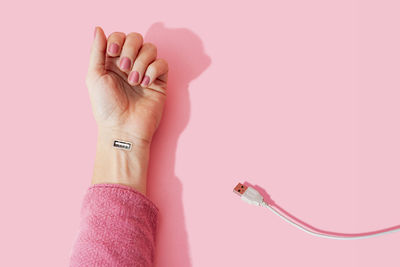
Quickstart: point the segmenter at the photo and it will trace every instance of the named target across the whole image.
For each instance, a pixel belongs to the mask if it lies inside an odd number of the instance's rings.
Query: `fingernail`
[[[97,37],[96,36],[97,31],[97,27],[95,27],[94,32],[94,37],[93,38]]]
[[[112,43],[109,47],[108,51],[110,52],[108,53],[114,54],[118,53],[119,49],[119,48],[118,44],[114,43]]]
[[[120,61],[120,68],[123,70],[130,70],[131,64],[131,60],[129,58],[125,57],[123,57]]]
[[[141,84],[141,85],[146,86],[148,85],[150,80],[149,76],[146,75],[143,79],[142,83]]]
[[[130,73],[128,77],[128,81],[131,83],[137,83],[139,79],[139,73],[136,71],[134,71]]]

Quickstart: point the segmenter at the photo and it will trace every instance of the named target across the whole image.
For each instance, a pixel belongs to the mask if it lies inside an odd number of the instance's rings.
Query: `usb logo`
[[[122,141],[116,140],[115,140],[113,144],[113,147],[121,149],[128,150],[128,151],[131,150],[132,146],[133,145],[129,142]]]

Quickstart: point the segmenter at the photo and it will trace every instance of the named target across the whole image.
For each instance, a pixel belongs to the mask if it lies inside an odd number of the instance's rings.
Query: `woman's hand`
[[[143,43],[143,37],[138,33],[128,33],[114,32],[107,39],[101,27],[96,27],[90,58],[89,68],[86,78],[86,82],[89,92],[93,112],[98,128],[98,142],[93,179],[92,183],[117,183],[129,185],[145,194],[146,188],[146,180],[149,150],[152,137],[160,122],[166,97],[166,89],[168,73],[168,63],[163,59],[157,58],[157,51],[156,46],[150,43]],[[132,151],[124,151],[112,147],[112,142],[117,139],[128,141],[133,144]]]
[[[89,92],[93,111],[99,130],[110,130],[124,133],[138,141],[151,142],[152,137],[158,126],[161,119],[166,95],[166,88],[168,73],[168,66],[166,60],[157,57],[157,47],[151,43],[143,43],[143,36],[138,33],[131,33],[113,32],[107,40],[101,27],[96,27],[94,40],[92,48],[86,82]]]

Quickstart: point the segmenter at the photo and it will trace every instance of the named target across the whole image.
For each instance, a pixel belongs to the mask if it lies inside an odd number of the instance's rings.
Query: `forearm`
[[[95,160],[93,174],[92,184],[102,184],[107,183],[127,185],[146,195],[147,172],[150,148],[150,143],[123,132],[99,128],[98,131],[96,155]],[[116,140],[120,140],[132,143],[132,147],[130,151],[120,149],[113,147],[113,142]]]
[[[80,231],[75,244],[71,259],[71,267],[90,266],[152,266],[154,257],[155,235],[158,222],[158,208],[144,195],[146,191],[147,171],[150,147],[150,143],[119,131],[114,131],[99,129],[98,134],[96,155],[92,182],[93,186],[89,188],[84,200],[81,214],[82,218]],[[114,140],[120,140],[132,143],[132,147],[130,151],[113,147]]]

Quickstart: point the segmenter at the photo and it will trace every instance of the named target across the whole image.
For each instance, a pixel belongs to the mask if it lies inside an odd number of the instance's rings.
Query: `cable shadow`
[[[307,223],[300,219],[296,217],[280,206],[274,201],[272,199],[270,195],[261,187],[257,185],[253,185],[247,182],[243,182],[247,186],[251,186],[258,190],[263,197],[265,202],[273,207],[277,210],[282,214],[294,221],[294,222],[299,223],[312,231],[328,235],[333,235],[341,237],[358,237],[367,235],[371,235],[378,234],[384,232],[393,230],[398,229],[400,228],[400,225],[398,225],[373,231],[358,233],[342,233],[323,230],[315,227],[308,223]]]
[[[158,49],[158,56],[167,60],[170,68],[168,80],[167,97],[163,118],[153,138],[150,159],[148,175],[148,196],[159,208],[160,212],[158,233],[156,239],[155,266],[167,266],[182,267],[191,266],[190,252],[185,222],[184,209],[182,198],[183,188],[182,183],[175,173],[175,165],[177,145],[179,137],[189,122],[190,114],[189,84],[211,65],[211,58],[205,54],[201,39],[194,33],[188,29],[182,28],[166,28],[162,22],[157,22],[152,25],[144,36],[144,41],[156,44]]]

